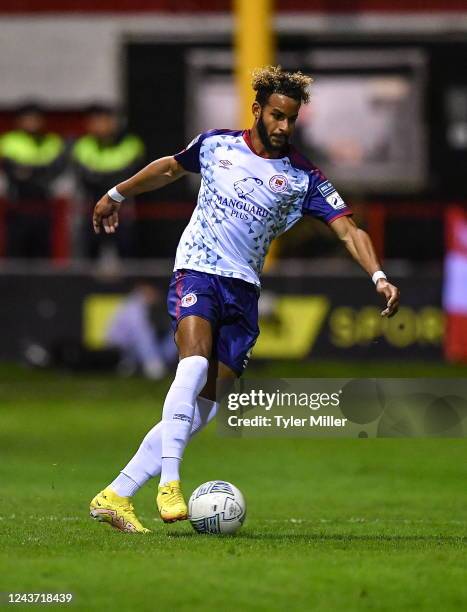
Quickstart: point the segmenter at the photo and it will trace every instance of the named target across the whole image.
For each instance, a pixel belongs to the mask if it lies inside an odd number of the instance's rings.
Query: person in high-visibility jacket
[[[91,226],[88,222],[89,214],[100,194],[142,167],[144,159],[144,144],[139,137],[124,130],[116,110],[106,105],[97,104],[88,108],[86,114],[86,133],[76,141],[72,149],[72,159],[80,191],[85,203],[85,212],[81,235],[81,252],[86,257],[94,259],[99,255],[102,245],[102,241],[97,240]],[[107,243],[114,243],[120,257],[126,258],[134,255],[133,240],[133,224],[130,219],[122,219],[121,236],[109,236]]]
[[[0,164],[6,179],[7,193],[6,228],[6,256],[11,257],[48,257],[51,253],[51,245],[53,182],[66,167],[66,147],[64,139],[58,134],[47,131],[45,111],[37,104],[29,102],[16,110],[16,124],[14,129],[0,136]]]

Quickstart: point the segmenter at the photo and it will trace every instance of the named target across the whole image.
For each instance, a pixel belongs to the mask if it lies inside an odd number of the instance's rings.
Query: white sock
[[[125,497],[132,497],[140,487],[138,483],[133,480],[132,478],[121,472],[113,482],[109,485],[115,493],[120,496]]]
[[[151,478],[160,474],[161,470],[161,464],[162,442],[161,438],[162,424],[162,420],[152,428],[145,437],[135,455],[113,482],[109,485],[118,495],[127,497],[132,496]],[[219,403],[200,396],[199,396],[196,403],[190,438],[207,425],[215,416],[219,408]]]
[[[174,480],[179,480],[179,465],[191,431],[196,400],[200,392],[206,384],[209,364],[208,360],[201,356],[191,356],[181,360],[178,365],[176,375],[165,400],[162,417],[162,455],[161,484]],[[164,460],[168,459],[179,459],[178,462]]]
[[[179,472],[180,468],[181,459],[173,457],[164,457],[161,461],[163,468],[164,478],[164,482],[161,475],[161,484],[164,484],[168,482],[179,480],[180,478]]]
[[[192,436],[203,428],[214,418],[218,411],[219,407],[219,403],[200,396],[198,396],[195,409],[190,437]]]

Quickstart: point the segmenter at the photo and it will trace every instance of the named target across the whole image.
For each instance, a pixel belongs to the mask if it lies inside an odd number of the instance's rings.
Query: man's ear
[[[261,112],[261,105],[256,101],[254,101],[252,105],[252,111],[254,116],[256,120],[259,119]]]

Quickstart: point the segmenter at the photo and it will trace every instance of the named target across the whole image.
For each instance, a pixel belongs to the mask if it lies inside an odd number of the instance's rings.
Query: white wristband
[[[376,286],[377,281],[380,279],[387,279],[387,277],[383,271],[381,270],[377,270],[372,276],[372,280]]]
[[[116,187],[112,187],[107,193],[108,196],[115,201],[119,203],[123,202],[126,198],[120,193],[119,192]]]

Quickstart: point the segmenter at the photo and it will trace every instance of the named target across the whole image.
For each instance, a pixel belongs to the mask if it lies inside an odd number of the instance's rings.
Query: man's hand
[[[115,233],[118,226],[118,214],[121,204],[117,202],[105,194],[97,203],[94,209],[93,216],[93,225],[95,233],[99,235],[102,226],[107,234]]]
[[[391,284],[385,279],[380,278],[377,282],[376,287],[376,291],[380,294],[384,296],[386,300],[386,308],[381,312],[381,316],[385,317],[389,317],[393,316],[397,312],[399,304],[400,292],[398,288]]]

